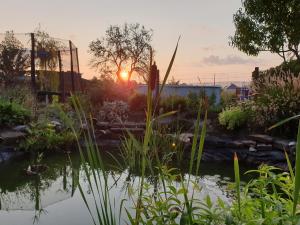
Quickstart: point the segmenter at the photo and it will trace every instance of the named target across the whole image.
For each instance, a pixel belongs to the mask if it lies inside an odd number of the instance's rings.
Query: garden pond
[[[81,196],[78,186],[79,182],[82,184],[83,190],[88,196],[87,201],[93,201],[88,184],[83,172],[80,157],[78,153],[73,153],[70,155],[65,154],[53,155],[42,160],[48,167],[47,171],[38,176],[30,176],[26,175],[25,170],[27,168],[29,161],[25,160],[14,161],[0,165],[0,225],[29,225],[33,224],[44,225],[60,224],[65,225],[84,225],[93,224],[90,216]],[[228,183],[234,180],[233,163],[225,163],[217,162],[215,163],[203,163],[201,166],[201,175],[199,180],[202,190],[196,197],[203,198],[209,194],[214,201],[218,196],[226,202],[230,202],[231,198],[230,190],[228,192]],[[137,185],[139,178],[137,175],[129,175],[127,168],[119,168],[109,157],[105,157],[104,161],[106,165],[111,196],[115,202],[115,214],[119,213],[119,205],[122,199],[128,199],[128,194],[130,191],[130,187]],[[241,165],[241,174],[250,169],[245,166]],[[125,201],[125,207],[130,208],[130,200]],[[125,213],[121,218],[126,218]],[[242,179],[248,179],[245,175]],[[151,182],[150,176],[147,181]],[[175,186],[180,184],[175,182]]]

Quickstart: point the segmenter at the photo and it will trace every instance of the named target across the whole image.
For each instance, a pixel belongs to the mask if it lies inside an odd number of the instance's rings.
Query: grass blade
[[[295,171],[295,180],[293,198],[293,214],[295,217],[296,211],[296,209],[298,202],[300,187],[300,122],[299,120],[298,130],[297,139],[296,150],[296,154]]]
[[[238,158],[236,153],[234,153],[234,166],[235,182],[236,192],[237,196],[237,200],[238,208],[239,218],[241,218],[241,204],[240,187],[240,178],[239,165]]]
[[[294,176],[295,178],[292,166],[288,155],[286,151],[284,150],[285,155],[287,162],[288,167],[292,180],[294,180]]]
[[[290,117],[279,122],[268,128],[267,130],[270,130],[282,125],[294,119],[296,119],[300,118],[300,114],[298,115],[296,115],[292,117]]]

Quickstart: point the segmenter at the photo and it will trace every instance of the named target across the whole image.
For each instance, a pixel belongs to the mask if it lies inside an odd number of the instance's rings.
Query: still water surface
[[[82,171],[79,155],[74,153],[70,156],[72,164],[67,155],[59,155],[47,157],[43,162],[50,166],[48,170],[38,177],[26,176],[23,171],[28,165],[28,161],[24,160],[3,165],[0,165],[0,225],[30,225],[34,224],[41,225],[50,225],[54,224],[63,225],[86,225],[93,224],[81,197],[78,187],[78,182],[83,183],[84,190],[88,196],[88,201],[92,201],[90,191]],[[230,196],[226,188],[229,181],[233,181],[233,172],[232,163],[203,163],[201,167],[201,178],[199,182],[203,189],[198,198],[204,197],[208,194],[214,199],[219,196],[225,201],[230,202]],[[130,184],[137,184],[139,177],[128,177],[128,172],[126,168],[119,170],[115,170],[110,160],[106,159],[109,176],[109,184],[111,188],[111,195],[116,201],[116,205],[123,199],[127,199],[127,186]],[[248,169],[242,166],[241,171]],[[127,207],[130,207],[129,203],[127,201]]]

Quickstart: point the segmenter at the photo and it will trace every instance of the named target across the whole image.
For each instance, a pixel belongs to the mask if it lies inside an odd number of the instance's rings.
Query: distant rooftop
[[[211,86],[213,85],[191,85],[185,84],[187,85],[183,84],[185,85],[174,85],[166,84],[165,87],[180,88],[180,87],[189,88],[221,88],[221,86],[219,85]],[[145,84],[138,84],[138,86],[148,86]]]

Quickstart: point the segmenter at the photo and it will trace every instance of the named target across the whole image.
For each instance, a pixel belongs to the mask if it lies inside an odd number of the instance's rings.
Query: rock
[[[244,146],[245,147],[249,147],[257,145],[256,144],[256,142],[252,140],[241,140],[241,142]]]
[[[111,128],[110,127],[110,123],[106,122],[97,122],[96,127],[103,130]]]
[[[245,145],[241,142],[239,141],[230,141],[226,143],[225,147],[232,148],[243,148],[244,146]]]
[[[63,126],[59,121],[53,120],[49,122],[51,123],[50,124],[54,127],[56,131],[61,131]]]
[[[272,144],[273,142],[273,138],[271,136],[262,134],[251,134],[253,135],[249,135],[249,138],[255,141],[260,142],[266,144]]]
[[[249,152],[257,152],[257,149],[252,146],[249,147]]]
[[[111,133],[120,134],[127,134],[129,132],[135,135],[143,135],[144,133],[144,129],[142,128],[124,128],[118,127],[120,128],[110,128]]]
[[[191,133],[183,133],[181,134],[180,134],[178,138],[179,138],[179,140],[186,143],[191,142],[194,135]]]
[[[257,144],[256,147],[257,150],[260,151],[269,151],[273,150],[273,146],[270,144]]]
[[[284,152],[274,150],[276,151],[262,151],[252,152],[248,152],[247,159],[248,163],[249,161],[250,158],[251,163],[255,164],[266,163],[270,163],[285,162],[286,160]]]
[[[288,140],[287,140],[276,138],[275,140],[274,138],[273,144],[274,148],[281,149],[281,150],[290,151],[291,148],[296,145],[296,142]]]
[[[13,144],[15,145],[17,143],[26,136],[26,134],[22,132],[14,131],[4,131],[0,133],[0,139],[2,140],[1,142],[7,145],[9,144]]]
[[[30,130],[29,126],[25,125],[20,125],[13,127],[12,130],[18,132],[28,133]]]
[[[207,147],[215,147],[213,148],[217,147],[224,148],[227,143],[229,140],[222,139],[218,137],[214,136],[207,135],[205,138],[205,144],[203,144]]]

